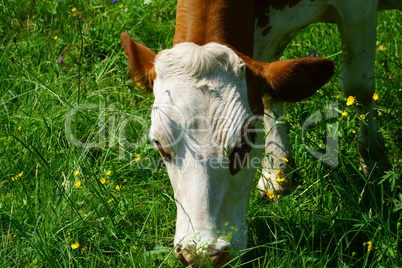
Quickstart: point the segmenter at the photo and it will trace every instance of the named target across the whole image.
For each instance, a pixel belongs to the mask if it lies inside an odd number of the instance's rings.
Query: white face
[[[234,247],[238,250],[245,248],[247,243],[246,218],[251,188],[256,170],[259,166],[261,151],[250,148],[262,148],[263,136],[260,120],[256,120],[250,108],[247,97],[246,68],[242,60],[231,50],[225,46],[212,43],[201,47],[191,43],[182,43],[169,50],[162,51],[155,60],[155,68],[157,75],[153,88],[155,99],[152,112],[152,124],[149,136],[164,159],[174,192],[177,208],[176,234],[174,244],[182,248],[189,244],[196,244],[197,248],[208,246],[218,250]],[[243,159],[250,162],[242,166]]]

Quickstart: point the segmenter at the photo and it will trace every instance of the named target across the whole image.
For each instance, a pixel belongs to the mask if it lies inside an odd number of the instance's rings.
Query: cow
[[[362,104],[360,112],[367,111],[370,129],[362,128],[360,136],[362,145],[361,155],[369,163],[384,158],[383,142],[377,131],[373,117],[371,96],[374,91],[373,69],[375,46],[376,15],[377,9],[400,8],[400,1],[378,1],[314,0],[249,0],[178,0],[173,47],[155,54],[147,47],[132,40],[126,32],[121,34],[123,47],[127,55],[132,79],[146,91],[153,92],[155,100],[152,108],[150,138],[164,160],[174,192],[177,209],[176,231],[174,240],[175,252],[182,263],[189,265],[201,257],[208,257],[217,268],[231,260],[237,251],[247,247],[247,228],[246,217],[253,180],[258,166],[253,164],[255,159],[260,159],[265,144],[265,154],[276,155],[274,161],[263,160],[263,171],[258,186],[263,192],[274,191],[279,194],[291,186],[290,180],[278,185],[275,180],[282,169],[285,174],[292,162],[289,142],[283,125],[277,123],[283,116],[283,102],[299,102],[312,95],[334,75],[334,63],[328,59],[316,57],[277,61],[289,41],[305,26],[320,21],[337,23],[342,35],[345,52],[343,70],[341,74],[345,95],[353,95]],[[363,24],[368,33],[359,29]],[[262,130],[262,120],[265,125],[265,134]],[[362,11],[357,14],[357,7]]]

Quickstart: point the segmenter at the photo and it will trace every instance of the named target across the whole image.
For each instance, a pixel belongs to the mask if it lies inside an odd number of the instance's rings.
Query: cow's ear
[[[310,58],[304,58],[293,60],[285,60],[268,63],[249,61],[247,65],[253,72],[257,76],[265,80],[266,86],[263,93],[269,93],[274,100],[278,101],[293,102],[297,102],[311,96],[319,89],[327,83],[334,73],[334,62],[328,59],[317,57]]]
[[[128,61],[131,75],[134,82],[144,90],[147,92],[152,92],[153,82],[156,77],[156,73],[154,67],[154,61],[156,54],[146,47],[132,40],[126,32],[121,33],[122,45],[128,57]]]

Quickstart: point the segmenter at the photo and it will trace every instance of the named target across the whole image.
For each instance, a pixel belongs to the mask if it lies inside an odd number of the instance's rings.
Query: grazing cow
[[[252,183],[257,166],[253,161],[261,156],[264,139],[259,118],[263,115],[267,134],[265,152],[277,154],[278,159],[284,157],[291,158],[286,132],[280,124],[276,124],[277,116],[283,114],[282,102],[296,102],[308,97],[325,84],[333,74],[334,66],[332,61],[321,58],[307,58],[266,63],[272,59],[277,59],[290,39],[304,26],[317,21],[335,21],[340,27],[349,54],[342,74],[346,95],[353,95],[370,109],[372,89],[366,88],[373,71],[364,69],[373,64],[375,31],[376,1],[359,0],[352,3],[346,1],[310,0],[267,1],[223,0],[178,0],[177,7],[176,29],[172,49],[165,50],[156,55],[148,48],[132,40],[126,33],[122,33],[123,46],[127,54],[133,80],[155,96],[150,137],[165,162],[174,192],[177,208],[176,232],[174,242],[179,259],[186,264],[191,264],[201,256],[208,256],[217,268],[231,259],[231,249],[241,250],[247,246],[247,230],[246,217]],[[265,183],[266,179],[262,177],[259,184],[262,190],[273,189],[279,192],[285,189],[267,174],[269,169],[286,169],[282,162],[275,159],[273,165],[264,169],[264,176],[271,180],[271,184]],[[360,39],[355,41],[356,29],[373,25],[374,29],[369,31],[368,40],[359,29]],[[392,8],[393,1],[383,1],[379,8]],[[370,55],[359,60],[362,50]],[[361,74],[357,81],[349,78]],[[355,13],[360,4],[362,12]],[[252,60],[253,55],[263,62]]]

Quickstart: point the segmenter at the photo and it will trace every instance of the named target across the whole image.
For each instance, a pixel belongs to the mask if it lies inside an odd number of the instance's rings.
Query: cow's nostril
[[[216,265],[221,262],[222,256],[223,258],[224,253],[219,251],[213,250],[211,250],[208,255],[208,256],[214,265],[214,267],[219,267],[221,266],[221,264],[218,266]]]
[[[179,246],[177,246],[175,251],[176,251],[177,256],[179,260],[182,264],[188,266],[186,265],[190,265],[189,264],[186,259],[185,259],[183,255],[183,251],[181,247]]]
[[[230,262],[231,258],[230,249],[229,247],[224,247],[226,248],[220,251],[210,249],[209,253],[209,257],[212,262],[213,262],[215,268],[216,267],[220,267],[224,265],[229,262]]]
[[[189,265],[193,263],[199,259],[201,255],[197,254],[196,246],[194,245],[190,245],[183,249],[180,246],[176,247],[176,252],[179,259],[181,263],[185,265]]]

